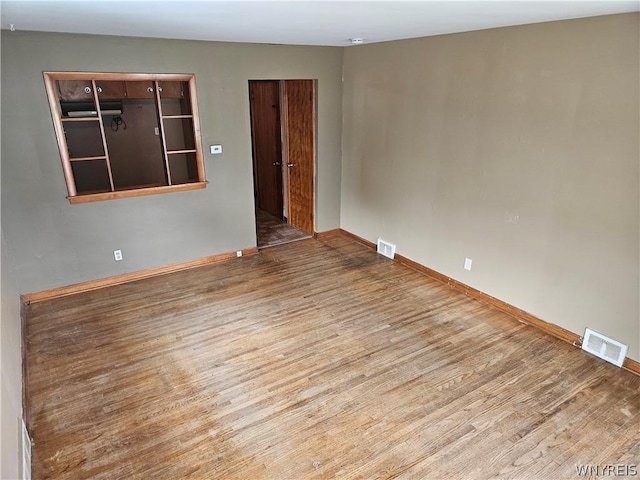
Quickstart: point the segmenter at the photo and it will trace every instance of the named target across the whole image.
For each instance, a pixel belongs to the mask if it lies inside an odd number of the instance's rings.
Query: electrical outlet
[[[242,257],[242,250],[238,250],[236,253],[237,257]]]
[[[464,269],[470,271],[472,267],[472,259],[467,257],[464,262]]]
[[[508,211],[506,211],[504,216],[505,220],[507,223],[518,224],[520,216],[516,213]]]
[[[123,259],[122,252],[121,250],[114,250],[114,253],[113,251],[115,261],[120,261]]]

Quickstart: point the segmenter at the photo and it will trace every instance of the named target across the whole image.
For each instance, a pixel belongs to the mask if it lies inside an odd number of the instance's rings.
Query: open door
[[[288,178],[288,220],[290,224],[310,234],[314,233],[315,224],[314,213],[314,176],[315,154],[315,80],[285,80],[284,85],[284,96],[286,159]]]
[[[249,85],[254,177],[254,193],[257,208],[265,211],[278,218],[283,220],[283,189],[281,128],[280,115],[280,81],[250,81]]]
[[[314,189],[315,181],[315,136],[316,128],[315,95],[315,80],[250,80],[249,85],[254,174],[254,190],[256,209],[256,221],[259,247],[261,238],[272,237],[267,229],[279,229],[280,221],[288,227],[274,236],[281,239],[297,237],[305,238],[314,233],[315,223],[314,213],[315,199]],[[265,227],[275,221],[275,225]]]

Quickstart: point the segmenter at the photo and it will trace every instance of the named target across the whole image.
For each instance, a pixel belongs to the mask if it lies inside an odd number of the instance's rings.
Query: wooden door
[[[286,154],[288,177],[288,187],[289,223],[298,228],[308,233],[314,233],[314,175],[315,153],[315,80],[286,80],[284,84],[284,92],[286,116],[285,122]]]
[[[254,168],[254,184],[256,203],[257,207],[281,219],[283,218],[282,148],[281,137],[280,108],[280,96],[279,81],[249,81],[250,103]]]

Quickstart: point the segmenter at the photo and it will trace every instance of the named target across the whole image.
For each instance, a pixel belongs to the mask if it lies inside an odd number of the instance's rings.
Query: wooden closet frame
[[[196,90],[195,75],[189,74],[108,73],[88,72],[43,72],[44,80],[60,154],[70,203],[82,203],[138,196],[158,194],[206,188],[206,184]],[[169,185],[116,190],[114,186],[99,99],[96,87],[96,81],[154,81],[155,98],[160,118],[159,127],[162,140],[162,147]],[[98,113],[96,118],[67,118],[63,116],[56,85],[56,80],[88,80],[91,79],[94,104]],[[89,157],[70,160],[63,123],[73,121],[98,121],[105,155],[98,157]],[[84,194],[77,193],[71,161],[104,159],[106,163],[111,191],[107,192]],[[163,81],[175,81],[188,82],[190,93],[191,115],[177,115],[163,116],[158,84]],[[192,118],[195,147],[193,151],[168,151],[166,147],[164,120],[174,118],[188,118]],[[169,165],[169,155],[175,153],[195,153],[199,181],[172,185]]]

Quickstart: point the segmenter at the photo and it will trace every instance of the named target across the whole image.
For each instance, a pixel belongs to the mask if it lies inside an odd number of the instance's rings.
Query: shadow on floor
[[[304,232],[263,210],[257,208],[256,213],[257,248],[266,248],[312,237],[312,235]]]

